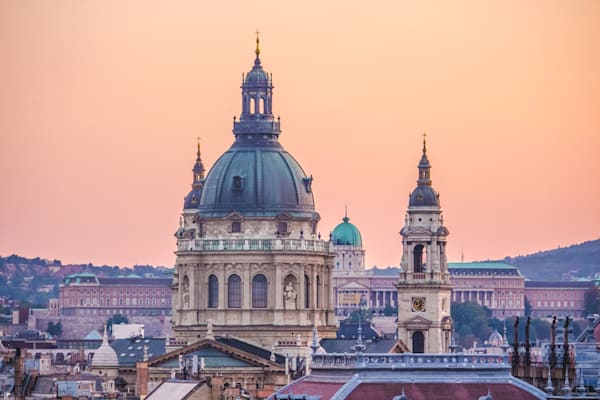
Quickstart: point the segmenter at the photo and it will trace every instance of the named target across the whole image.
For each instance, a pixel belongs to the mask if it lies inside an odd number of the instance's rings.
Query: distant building
[[[452,295],[452,301],[458,303],[471,301],[487,307],[491,310],[493,317],[501,318],[505,316],[523,316],[525,311],[525,278],[516,267],[503,262],[472,262],[468,263],[449,263],[450,278],[453,286]]]
[[[532,308],[532,316],[537,317],[543,317],[557,315],[579,317],[585,317],[585,294],[593,285],[593,281],[525,281],[525,294]]]
[[[110,278],[99,277],[90,273],[80,273],[66,276],[59,287],[59,315],[69,317],[101,317],[102,321],[115,314],[119,314],[127,316],[162,316],[171,315],[171,279],[165,278],[142,278],[137,276]]]
[[[117,313],[126,316],[130,322],[144,324],[146,335],[151,336],[165,335],[170,329],[170,321],[172,312],[170,278],[143,278],[135,274],[125,277],[100,277],[90,273],[79,273],[66,276],[59,286],[58,315],[62,324],[63,332],[61,339],[82,339],[93,329],[98,329],[111,317]],[[37,324],[39,329],[45,329],[47,322],[39,318]]]

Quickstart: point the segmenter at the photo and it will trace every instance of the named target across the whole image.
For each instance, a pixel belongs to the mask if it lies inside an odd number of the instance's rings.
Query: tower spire
[[[199,135],[197,138],[197,161],[200,161],[201,152],[200,147],[200,142],[201,138]]]
[[[426,133],[423,133],[423,154],[426,154]]]
[[[256,33],[256,46],[255,53],[257,58],[259,58],[260,52],[260,46],[259,48],[260,41],[259,37],[260,33],[261,32],[257,29],[255,33]]]

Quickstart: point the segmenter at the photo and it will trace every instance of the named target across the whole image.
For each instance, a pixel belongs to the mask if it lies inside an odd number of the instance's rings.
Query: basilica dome
[[[353,224],[349,222],[349,219],[346,215],[343,219],[343,222],[337,225],[332,232],[332,240],[333,244],[338,245],[348,245],[353,246],[362,247],[362,240],[361,235],[357,227]]]
[[[306,175],[296,160],[280,146],[271,146],[249,145],[238,146],[234,145],[219,158],[209,172],[205,181],[199,207],[200,214],[205,217],[220,217],[234,211],[246,216],[274,216],[286,212],[292,216],[310,218],[315,214],[314,201],[311,188],[312,178]]]
[[[220,218],[235,212],[245,217],[274,217],[284,214],[294,218],[311,219],[318,219],[318,215],[315,211],[312,189],[312,176],[307,175],[292,155],[285,150],[279,142],[280,128],[280,118],[275,119],[272,111],[273,85],[271,76],[263,70],[257,41],[256,58],[251,71],[246,75],[242,85],[242,111],[238,120],[234,119],[233,133],[235,138],[233,145],[216,162],[202,181],[201,195],[197,207],[199,216],[205,218]]]

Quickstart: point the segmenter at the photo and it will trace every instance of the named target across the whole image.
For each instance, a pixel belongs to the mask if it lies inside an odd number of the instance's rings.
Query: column
[[[277,264],[273,264],[272,267],[274,270],[274,278],[272,282],[273,290],[272,288],[272,293],[274,293],[275,301],[274,300],[275,309],[283,309],[283,280],[281,274],[281,266]],[[296,288],[297,296],[299,302],[303,305],[303,292],[300,288]],[[302,285],[304,277],[302,276],[300,280],[300,285]]]

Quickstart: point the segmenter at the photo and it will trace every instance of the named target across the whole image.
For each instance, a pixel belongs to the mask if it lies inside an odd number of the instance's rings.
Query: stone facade
[[[313,178],[305,173],[297,162],[279,143],[280,121],[273,118],[273,78],[263,70],[257,41],[256,57],[252,70],[245,75],[242,86],[242,113],[233,125],[234,143],[216,162],[205,177],[199,146],[193,172],[192,190],[185,198],[184,207],[177,232],[176,272],[172,283],[172,299],[174,331],[177,340],[189,343],[197,342],[210,331],[222,336],[231,335],[261,346],[296,349],[307,352],[313,326],[317,326],[322,337],[334,337],[336,328],[333,307],[332,273],[334,268],[334,254],[328,241],[321,240],[318,230],[319,215],[315,210],[311,185]]]
[[[93,329],[97,329],[112,316],[116,314],[124,315],[132,322],[144,324],[146,335],[151,336],[159,336],[169,332],[172,308],[171,285],[171,279],[161,278],[107,278],[99,277],[89,273],[68,275],[59,286],[58,316],[45,319],[37,317],[36,324],[37,328],[45,331],[48,321],[60,320],[63,328],[62,338],[69,339],[81,339]]]
[[[444,224],[438,194],[431,188],[430,169],[424,141],[423,153],[419,166],[419,176],[418,185],[411,195],[404,226],[401,231],[403,243],[400,278],[398,284],[398,338],[414,353],[447,353],[449,349],[452,324],[450,313],[451,286],[445,250],[448,231]]]
[[[525,278],[516,267],[502,262],[474,262],[470,263],[449,263],[449,269],[453,286],[452,293],[452,301],[459,303],[470,301],[475,302],[490,309],[493,317],[500,318],[507,316],[523,316],[525,311]]]
[[[585,293],[592,288],[593,281],[576,281],[572,282],[564,281],[525,281],[525,294],[532,308],[532,317],[563,316],[585,317]]]

